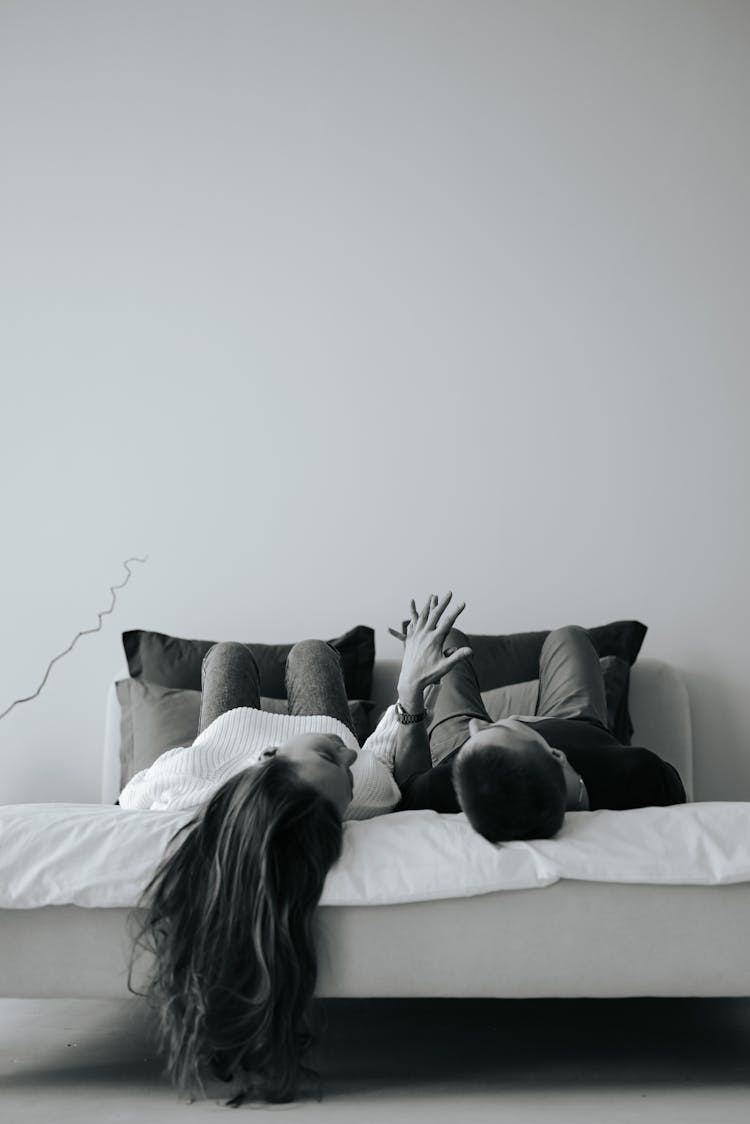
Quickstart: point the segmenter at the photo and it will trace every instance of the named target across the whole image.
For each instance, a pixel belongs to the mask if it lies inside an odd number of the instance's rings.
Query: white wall
[[[651,626],[643,653],[672,660],[688,677],[699,749],[698,796],[750,799],[750,713],[747,684],[748,593],[747,456],[750,254],[748,227],[750,6],[745,3],[630,0],[303,2],[6,0],[0,7],[0,183],[3,554],[0,708],[36,689],[48,660],[106,607],[124,557],[148,552],[99,635],[85,637],[53,670],[41,695],[0,721],[0,800],[97,800],[104,702],[108,681],[122,663],[118,633],[137,626],[200,637],[281,640],[336,633],[360,621],[375,626],[380,654],[397,654],[386,627],[400,619],[410,597],[450,587],[467,599],[466,630],[501,631],[638,617]]]

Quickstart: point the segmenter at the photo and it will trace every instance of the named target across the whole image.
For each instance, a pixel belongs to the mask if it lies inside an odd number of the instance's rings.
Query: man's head
[[[559,831],[563,823],[567,801],[565,775],[561,763],[537,733],[520,723],[514,723],[513,727],[484,725],[472,722],[470,737],[458,754],[453,769],[453,780],[460,805],[475,830],[493,843],[507,840],[551,837]]]

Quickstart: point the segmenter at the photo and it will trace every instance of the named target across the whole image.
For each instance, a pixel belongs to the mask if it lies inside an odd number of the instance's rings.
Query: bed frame
[[[372,907],[322,907],[319,911],[319,994],[331,997],[508,997],[750,996],[750,957],[746,946],[750,921],[750,883],[718,886],[663,886],[561,881],[542,889],[503,891],[475,897]],[[36,910],[0,910],[0,995],[19,997],[127,997],[126,970],[129,946],[125,910],[54,906]],[[632,669],[630,699],[635,743],[651,747],[678,768],[690,798],[693,793],[693,752],[687,691],[675,669],[660,661],[643,658]],[[102,777],[102,800],[113,802],[117,789],[118,714],[114,687],[110,691]],[[373,695],[382,708],[393,700],[398,669],[396,661],[376,661]]]

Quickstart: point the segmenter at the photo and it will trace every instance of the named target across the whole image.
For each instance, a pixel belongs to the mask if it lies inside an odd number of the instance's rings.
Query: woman
[[[341,855],[343,818],[365,818],[394,809],[400,793],[384,764],[359,749],[354,736],[338,653],[322,641],[304,641],[289,652],[286,672],[289,715],[269,715],[260,710],[259,670],[251,651],[242,644],[215,644],[203,661],[200,733],[191,747],[169,751],[131,780],[119,797],[123,808],[200,808],[176,837],[139,903],[144,912],[134,944],[153,953],[154,968],[146,994],[157,1012],[160,1043],[172,1081],[185,1093],[205,1092],[204,1080],[210,1073],[240,1086],[229,1105],[252,1099],[293,1100],[305,1069],[302,1059],[311,1043],[310,1018],[316,979],[314,915],[329,870]]]

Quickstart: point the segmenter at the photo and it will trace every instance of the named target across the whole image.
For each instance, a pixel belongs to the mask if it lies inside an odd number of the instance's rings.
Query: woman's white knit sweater
[[[164,752],[149,768],[137,773],[128,783],[119,796],[120,805],[127,809],[173,810],[197,807],[209,799],[226,780],[248,767],[257,763],[265,749],[283,744],[297,734],[314,732],[338,734],[347,746],[357,751],[357,760],[352,766],[354,786],[352,800],[345,814],[345,819],[366,819],[392,811],[400,800],[400,793],[391,772],[384,763],[368,751],[360,748],[351,731],[338,720],[324,715],[298,716],[271,713],[242,706],[222,714],[203,731],[190,747],[180,747]]]

